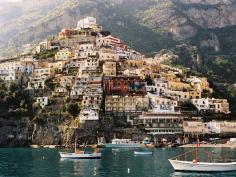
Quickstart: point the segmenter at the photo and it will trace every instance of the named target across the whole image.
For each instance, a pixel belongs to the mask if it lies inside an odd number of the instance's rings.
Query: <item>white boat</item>
[[[130,139],[113,139],[111,143],[109,143],[105,144],[105,147],[108,148],[140,148],[141,146],[141,144],[139,142],[133,141]]]
[[[170,159],[169,160],[175,171],[183,171],[200,172],[220,172],[231,171],[235,171],[236,169],[236,162],[222,163],[218,163],[200,162],[183,161]]]
[[[71,153],[63,152],[59,152],[61,158],[77,159],[100,159],[102,157],[101,153],[85,153],[84,151],[80,151],[80,153]]]
[[[199,155],[199,151],[200,143],[199,145],[199,140],[197,137],[197,146],[195,151],[191,151],[171,159],[168,159],[175,171],[181,171],[200,172],[219,172],[232,171],[236,171],[236,162],[232,162],[229,160],[225,161],[227,160],[223,157],[219,157],[214,155],[210,152],[206,152],[207,156],[205,158],[209,159],[205,162],[202,156],[202,160],[200,160]],[[193,156],[194,153],[196,157],[189,157],[193,159],[192,161],[188,159],[188,154],[191,154],[189,155]]]
[[[153,155],[153,151],[134,151],[134,155]]]
[[[84,151],[77,150],[77,146],[76,139],[75,137],[75,146],[74,153],[63,152],[59,152],[61,158],[66,159],[101,159],[102,155],[100,152],[88,153],[87,153]]]

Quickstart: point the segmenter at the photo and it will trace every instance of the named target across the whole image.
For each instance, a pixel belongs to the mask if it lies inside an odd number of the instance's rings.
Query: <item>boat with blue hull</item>
[[[153,151],[134,151],[134,155],[153,155]]]

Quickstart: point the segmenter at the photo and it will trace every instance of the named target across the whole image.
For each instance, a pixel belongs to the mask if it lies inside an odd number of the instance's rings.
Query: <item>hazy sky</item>
[[[5,0],[9,2],[15,2],[20,1],[22,0]]]

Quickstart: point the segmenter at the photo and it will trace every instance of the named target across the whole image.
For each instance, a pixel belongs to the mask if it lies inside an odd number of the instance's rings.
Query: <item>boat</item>
[[[134,155],[153,155],[153,151],[134,151]]]
[[[197,162],[174,160],[169,159],[169,160],[175,171],[183,171],[200,172],[218,172],[235,171],[236,169],[236,162],[220,163],[215,163],[201,162]]]
[[[141,144],[139,142],[133,141],[130,139],[113,139],[111,143],[109,143],[105,144],[105,147],[108,148],[140,148],[141,146]]]
[[[94,151],[96,152],[90,153],[83,151],[77,150],[76,139],[75,140],[75,146],[74,153],[63,152],[59,152],[61,158],[66,159],[101,159],[102,155],[99,151],[98,153],[98,150]]]
[[[199,139],[197,138],[196,150],[191,151],[175,157],[171,159],[168,159],[175,171],[181,171],[200,172],[221,172],[232,171],[236,171],[236,162],[233,162],[229,159],[225,159],[227,158],[217,156],[210,152],[206,152],[207,156],[202,157],[202,159],[200,159],[199,152],[200,142],[199,144]],[[192,157],[195,156],[194,158]]]
[[[59,153],[61,158],[74,159],[101,159],[102,156],[101,153],[86,153],[83,151],[79,151],[78,153],[78,151],[74,153],[60,152]]]
[[[228,140],[227,143],[228,144],[230,144],[235,145],[236,143],[236,138],[230,138],[229,142]]]

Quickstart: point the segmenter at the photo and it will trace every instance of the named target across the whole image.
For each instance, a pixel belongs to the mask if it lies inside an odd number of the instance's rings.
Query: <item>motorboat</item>
[[[111,143],[109,143],[105,144],[105,147],[108,148],[140,148],[141,146],[141,144],[139,142],[133,141],[130,139],[113,139]]]

